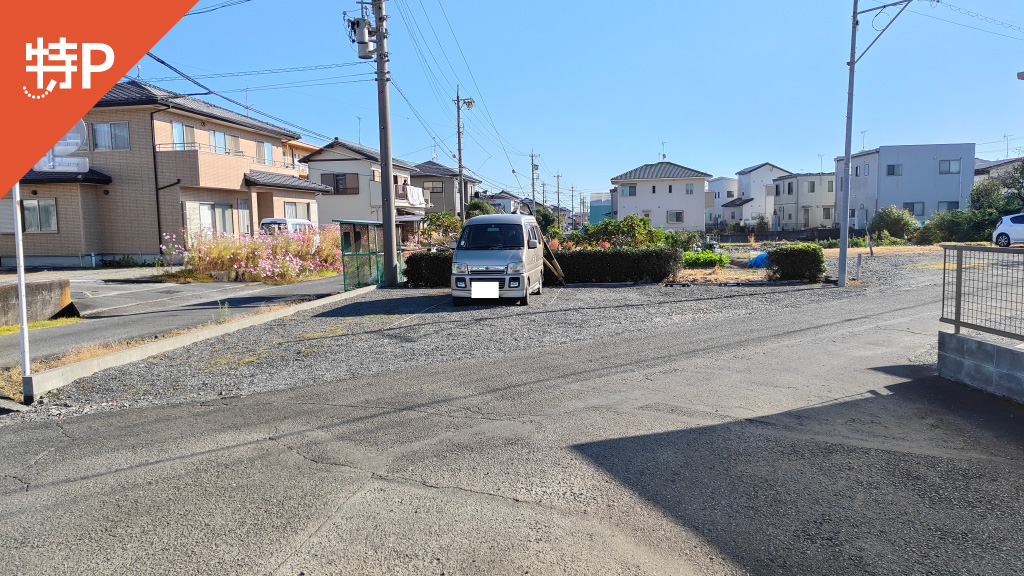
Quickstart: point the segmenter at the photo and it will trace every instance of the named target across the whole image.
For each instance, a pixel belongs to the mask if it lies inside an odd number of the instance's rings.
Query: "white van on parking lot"
[[[522,305],[528,305],[531,293],[541,294],[543,279],[543,255],[542,234],[534,216],[510,214],[494,214],[474,217],[467,221],[454,247],[451,282],[453,304],[460,307],[466,299],[515,298]]]

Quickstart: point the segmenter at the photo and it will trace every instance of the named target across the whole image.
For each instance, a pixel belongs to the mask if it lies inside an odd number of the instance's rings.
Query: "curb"
[[[120,366],[192,344],[278,319],[303,311],[335,303],[376,290],[376,284],[362,288],[292,305],[282,309],[260,314],[224,324],[157,341],[110,354],[36,373],[23,378],[23,401],[25,405],[31,404],[36,397],[108,368]]]

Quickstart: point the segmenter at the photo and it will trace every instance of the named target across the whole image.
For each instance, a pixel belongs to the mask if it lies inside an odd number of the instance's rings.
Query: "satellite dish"
[[[84,121],[79,120],[47,153],[32,169],[39,171],[83,172],[88,172],[89,168],[88,158],[70,157],[70,155],[84,148],[87,141],[87,129]]]

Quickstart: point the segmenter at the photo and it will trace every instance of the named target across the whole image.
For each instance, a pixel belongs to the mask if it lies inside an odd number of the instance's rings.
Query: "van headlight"
[[[468,263],[463,263],[453,262],[452,267],[452,272],[455,274],[464,274],[468,273]]]
[[[521,260],[516,262],[512,262],[508,264],[507,269],[508,273],[523,273],[525,270],[525,264]]]

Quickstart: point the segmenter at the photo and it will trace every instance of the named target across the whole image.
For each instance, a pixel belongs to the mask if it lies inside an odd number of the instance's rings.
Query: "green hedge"
[[[405,261],[404,273],[407,280],[407,285],[411,287],[450,287],[452,260],[452,251],[439,251],[437,252],[416,252],[409,255]]]
[[[638,282],[646,278],[654,282],[659,282],[667,278],[679,270],[682,264],[682,253],[674,249],[663,247],[655,248],[585,249],[556,251],[556,257],[568,283]],[[545,284],[553,285],[558,282],[554,275],[545,268]]]
[[[730,259],[727,254],[720,254],[709,250],[697,252],[686,252],[684,256],[684,266],[687,268],[706,268],[723,267],[729,265]]]
[[[768,251],[768,257],[771,264],[774,268],[771,273],[772,278],[780,280],[796,280],[817,281],[823,276],[826,270],[825,259],[822,249],[819,245],[810,243],[797,243],[774,247]]]

